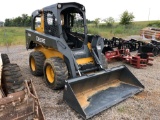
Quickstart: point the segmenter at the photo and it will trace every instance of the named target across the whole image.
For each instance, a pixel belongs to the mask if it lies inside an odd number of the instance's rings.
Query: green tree
[[[22,14],[22,16],[19,16],[15,18],[11,19],[5,19],[5,26],[13,26],[22,27],[26,27],[31,26],[31,16],[29,16],[26,14]]]
[[[133,19],[135,18],[133,14],[134,13],[129,13],[127,10],[123,12],[120,18],[120,24],[124,25],[128,25],[132,23]]]
[[[18,17],[13,20],[14,22],[14,26],[23,26],[22,23],[22,18],[20,16]]]
[[[5,19],[5,24],[4,25],[6,26],[10,26],[10,19]]]
[[[87,24],[93,23],[94,25],[94,21],[87,19],[86,18]]]
[[[98,27],[99,24],[101,19],[100,18],[96,18],[94,21],[96,27]]]
[[[22,14],[22,22],[23,26],[30,26],[31,24],[31,17],[26,14]]]
[[[115,21],[113,17],[108,17],[110,18],[107,18],[103,20],[106,24],[108,27],[114,26],[112,25],[116,22]]]
[[[31,26],[31,16],[28,16],[25,22],[24,26]]]

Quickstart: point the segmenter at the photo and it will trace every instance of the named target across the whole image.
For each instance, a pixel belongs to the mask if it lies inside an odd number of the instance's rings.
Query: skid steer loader
[[[111,69],[107,69],[107,61],[105,57],[102,53],[102,50],[104,46],[104,40],[99,36],[87,35],[87,28],[85,12],[86,11],[84,6],[78,3],[73,2],[71,3],[58,3],[44,8],[40,10],[37,10],[32,13],[31,24],[32,22],[31,29],[26,29],[26,49],[34,49],[34,51],[30,53],[29,60],[30,69],[32,74],[36,76],[40,76],[44,74],[44,80],[47,85],[52,89],[59,89],[64,87],[64,94],[63,99],[85,119],[89,118],[102,111],[116,104],[133,95],[142,91],[144,87],[130,71],[124,66],[119,66]]]
[[[44,120],[44,117],[41,108],[39,104],[38,98],[31,80],[28,81],[24,81],[22,75],[20,71],[20,69],[17,64],[11,64],[9,59],[7,55],[5,54],[1,54],[0,61],[0,104],[0,120]]]

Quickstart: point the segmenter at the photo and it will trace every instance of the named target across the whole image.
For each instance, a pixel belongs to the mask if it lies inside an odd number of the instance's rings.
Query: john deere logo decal
[[[41,37],[36,36],[36,41],[40,42],[45,44],[45,39],[43,38],[39,38]]]

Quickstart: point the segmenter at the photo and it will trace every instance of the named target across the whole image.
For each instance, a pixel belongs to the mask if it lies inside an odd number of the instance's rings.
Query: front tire
[[[29,58],[29,64],[32,75],[37,76],[42,76],[43,74],[43,67],[45,59],[46,59],[44,54],[42,52],[38,51],[33,51],[35,52],[31,52]]]
[[[64,60],[58,57],[51,57],[53,58],[46,59],[45,63],[44,64],[44,76],[45,82],[50,88],[55,90],[56,89],[60,89],[64,87],[65,81],[66,80],[68,79],[68,72],[67,67],[64,61],[62,61]]]

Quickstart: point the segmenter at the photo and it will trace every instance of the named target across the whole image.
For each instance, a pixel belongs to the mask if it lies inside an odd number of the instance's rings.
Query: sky
[[[160,0],[76,0],[72,1],[64,0],[2,0],[0,6],[0,21],[5,21],[6,18],[14,18],[20,16],[24,13],[30,15],[34,10],[41,9],[46,6],[48,6],[55,3],[70,2],[76,2],[80,3],[84,5],[86,9],[86,18],[90,20],[94,20],[95,18],[99,18],[104,19],[109,17],[113,17],[116,21],[119,21],[121,13],[122,14],[126,9],[129,12],[133,13],[134,17],[135,15],[134,21],[139,21],[156,20],[160,20],[160,10],[159,3],[160,5]]]

